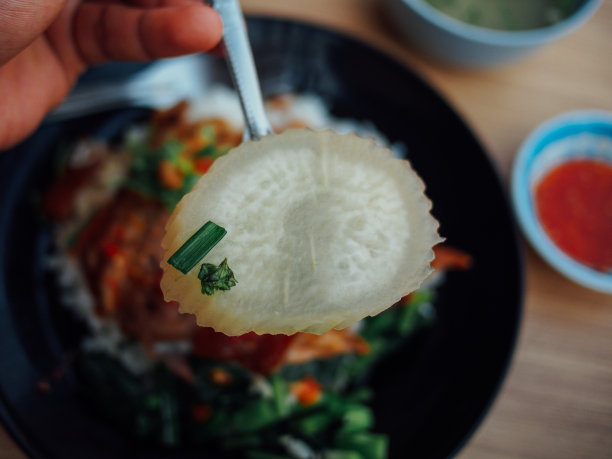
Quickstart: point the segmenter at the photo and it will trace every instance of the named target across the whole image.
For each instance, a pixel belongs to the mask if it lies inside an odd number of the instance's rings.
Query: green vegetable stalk
[[[217,225],[213,221],[208,221],[194,234],[169,258],[168,263],[186,275],[226,234],[228,232],[223,228]]]

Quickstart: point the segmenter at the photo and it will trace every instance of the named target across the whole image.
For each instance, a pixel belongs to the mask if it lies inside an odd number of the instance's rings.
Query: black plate
[[[370,382],[375,390],[376,430],[389,434],[391,457],[445,457],[457,451],[482,419],[499,387],[512,353],[520,319],[522,296],[522,265],[516,230],[503,188],[488,158],[471,131],[445,100],[410,70],[376,50],[354,40],[320,28],[276,19],[250,18],[249,28],[265,94],[289,91],[317,93],[329,103],[335,116],[369,120],[392,141],[402,141],[408,146],[408,157],[426,184],[447,243],[469,252],[475,259],[473,270],[449,273],[437,300],[438,319],[434,327],[377,367]],[[49,244],[50,231],[36,210],[37,193],[52,179],[53,149],[60,142],[89,132],[104,138],[112,137],[129,121],[142,116],[142,111],[131,109],[42,127],[18,148],[0,157],[0,414],[7,429],[30,456],[37,458],[112,458],[192,457],[189,452],[151,451],[125,437],[87,411],[75,396],[75,382],[70,371],[57,381],[50,376],[59,363],[65,361],[71,324],[57,315],[55,290],[43,272],[42,257]],[[51,392],[43,392],[35,384],[42,378],[51,378]],[[203,457],[200,450],[193,457]]]

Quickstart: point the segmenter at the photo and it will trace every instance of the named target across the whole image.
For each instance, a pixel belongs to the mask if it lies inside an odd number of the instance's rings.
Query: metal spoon
[[[258,78],[241,8],[238,0],[213,0],[213,6],[220,16],[223,22],[223,43],[227,65],[240,101],[245,120],[244,140],[256,140],[273,132],[264,110],[264,105]]]

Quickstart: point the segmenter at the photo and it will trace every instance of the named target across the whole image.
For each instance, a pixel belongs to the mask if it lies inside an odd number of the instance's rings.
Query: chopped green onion
[[[227,233],[225,229],[217,225],[211,221],[208,221],[193,235],[169,258],[168,263],[186,275]]]
[[[209,296],[214,294],[217,290],[221,290],[225,291],[229,290],[237,284],[237,281],[234,276],[233,272],[229,267],[225,258],[219,266],[207,263],[202,264],[198,277],[201,282],[201,289],[202,293]]]

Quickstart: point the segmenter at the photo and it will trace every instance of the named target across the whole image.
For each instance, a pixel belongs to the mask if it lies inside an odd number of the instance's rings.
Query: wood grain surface
[[[517,349],[510,372],[494,405],[483,423],[459,455],[464,458],[612,458],[612,296],[593,292],[566,280],[550,268],[527,247],[525,312]],[[589,108],[612,110],[612,0],[606,0],[592,19],[577,31],[522,61],[495,70],[473,71],[452,69],[425,59],[403,42],[388,23],[379,0],[241,0],[246,13],[289,17],[322,25],[340,31],[368,42],[408,64],[437,88],[464,117],[481,140],[506,182],[518,147],[529,132],[547,118],[569,110]],[[4,431],[0,429],[0,459],[22,459],[24,455]]]

